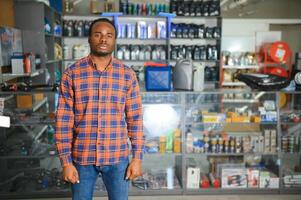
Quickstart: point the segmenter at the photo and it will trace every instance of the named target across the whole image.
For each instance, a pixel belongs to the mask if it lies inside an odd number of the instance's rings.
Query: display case
[[[221,92],[198,93],[186,94],[185,115],[185,135],[183,160],[184,160],[185,175],[183,175],[185,191],[186,194],[218,193],[243,193],[250,192],[278,193],[279,189],[279,158],[277,144],[278,146],[277,113],[277,94],[272,92],[249,92],[243,91],[237,92],[225,91]],[[198,176],[193,176],[197,172]]]
[[[65,193],[69,191],[69,184],[65,183],[61,178],[61,171],[60,162],[58,158],[54,144],[55,122],[55,107],[50,105],[55,105],[56,99],[56,93],[51,91],[41,91],[37,92],[1,92],[0,97],[2,103],[3,115],[10,117],[10,128],[0,128],[0,170],[1,168],[0,183],[1,187],[0,192],[0,198],[8,199],[9,198],[29,198],[35,196],[45,197],[54,194]]]
[[[286,193],[296,193],[300,192],[301,188],[301,137],[300,139],[301,133],[300,129],[301,125],[301,92],[296,93],[292,92],[290,93],[280,93],[280,102],[279,106],[280,112],[280,120],[279,127],[281,130],[281,142],[279,147],[281,151],[280,160],[281,158],[281,172],[280,170],[281,178],[281,182],[282,186],[281,188],[281,192]]]
[[[150,195],[229,194],[254,193],[275,194],[292,192],[299,193],[300,157],[300,92],[289,93],[229,90],[218,90],[209,92],[142,92],[144,133],[146,137],[145,151],[143,163],[143,175],[130,183],[130,195]],[[46,197],[54,194],[61,197],[70,195],[70,185],[62,181],[59,177],[61,166],[53,145],[54,119],[55,106],[56,98],[55,92],[45,90],[30,92],[1,92],[1,96],[4,102],[4,115],[11,117],[11,128],[0,128],[1,146],[0,156],[1,182],[0,198],[6,198],[10,197],[17,198]],[[100,177],[95,185],[95,196],[105,196],[107,192]]]

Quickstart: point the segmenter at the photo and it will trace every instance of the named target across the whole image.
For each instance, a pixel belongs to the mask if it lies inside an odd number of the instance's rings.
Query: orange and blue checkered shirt
[[[133,70],[116,59],[112,57],[111,61],[104,71],[99,71],[94,66],[91,57],[88,56],[79,60],[64,71],[61,82],[56,119],[56,130],[55,137],[56,145],[61,162],[63,167],[74,162],[83,165],[88,165],[92,164],[97,166],[114,164],[127,158],[129,154],[128,140],[130,138],[133,157],[141,160],[143,156],[144,142],[142,112],[142,107],[140,91],[137,79]]]

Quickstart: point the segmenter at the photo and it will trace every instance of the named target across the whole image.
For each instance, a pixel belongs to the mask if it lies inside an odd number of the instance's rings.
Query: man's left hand
[[[142,175],[142,173],[141,160],[133,158],[129,165],[127,169],[126,175],[126,179],[128,180],[132,180],[137,177]]]

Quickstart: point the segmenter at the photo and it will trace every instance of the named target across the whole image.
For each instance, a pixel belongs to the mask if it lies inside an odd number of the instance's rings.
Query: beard
[[[94,50],[91,48],[90,50],[91,54],[97,57],[105,57],[112,54],[112,52],[101,52]]]

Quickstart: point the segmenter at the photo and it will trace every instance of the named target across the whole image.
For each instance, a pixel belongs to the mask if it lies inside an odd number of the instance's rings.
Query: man
[[[113,23],[107,19],[101,18],[94,21],[90,27],[88,40],[90,47],[90,55],[81,59],[64,71],[62,78],[60,88],[60,93],[57,113],[55,138],[57,148],[63,169],[63,176],[64,180],[72,183],[72,195],[75,200],[85,200],[92,199],[94,186],[98,175],[101,174],[104,183],[110,200],[124,200],[128,199],[128,180],[132,180],[136,177],[141,175],[141,161],[143,156],[144,140],[142,120],[142,108],[139,87],[135,74],[129,67],[125,66],[119,61],[112,57],[112,53],[114,49],[116,40],[116,30]],[[133,157],[130,164],[128,160],[128,137],[131,142]]]

